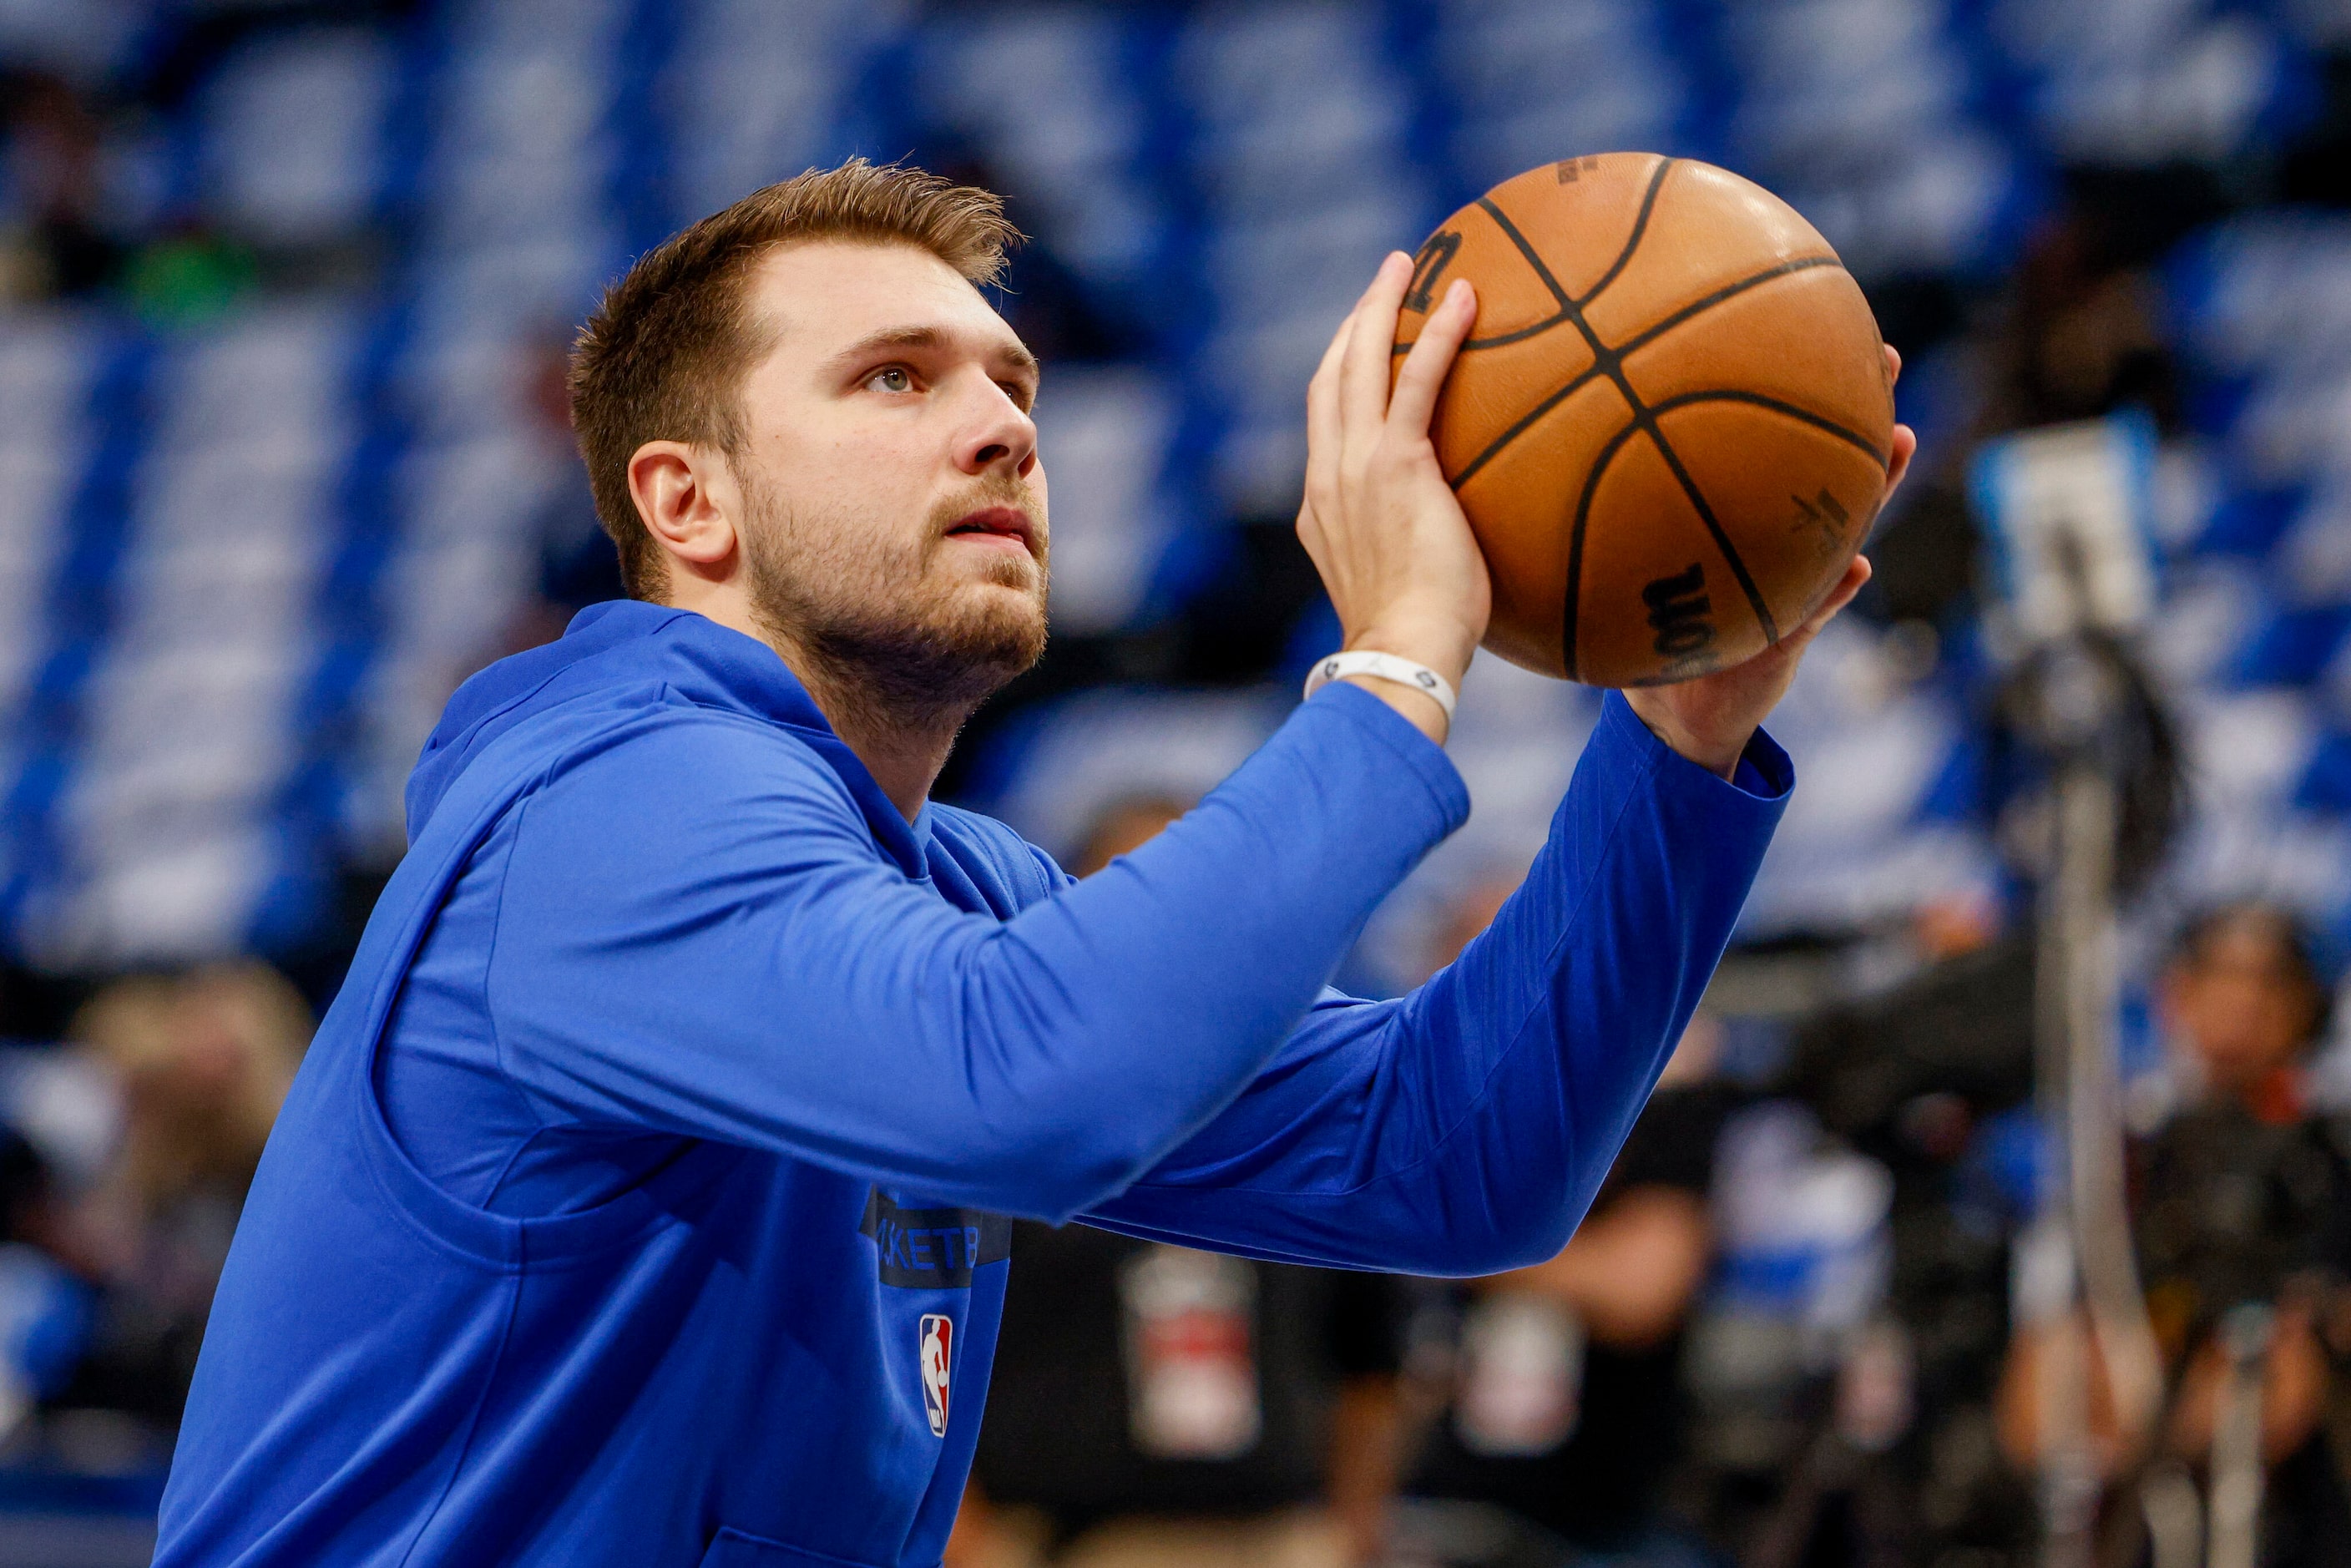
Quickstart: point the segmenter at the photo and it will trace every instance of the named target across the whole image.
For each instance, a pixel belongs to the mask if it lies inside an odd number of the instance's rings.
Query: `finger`
[[[1886,378],[1889,387],[1898,382],[1903,361],[1898,350],[1889,344],[1884,344],[1883,348],[1886,369]]]
[[[1336,329],[1309,384],[1307,401],[1308,464],[1310,477],[1316,472],[1318,463],[1335,465],[1341,434],[1339,397],[1339,370],[1357,316],[1352,310]]]
[[[1340,416],[1343,429],[1374,433],[1386,413],[1393,344],[1397,319],[1411,277],[1411,259],[1400,251],[1389,253],[1356,308],[1350,340],[1344,350],[1341,366]]]
[[[1439,391],[1462,342],[1466,340],[1475,320],[1477,305],[1474,289],[1466,279],[1456,279],[1409,351],[1396,382],[1386,414],[1390,426],[1420,437],[1426,433]]]
[[[1815,634],[1852,601],[1874,573],[1872,566],[1866,556],[1855,555],[1833,591],[1805,622],[1801,629],[1801,634],[1807,639]]]
[[[1916,453],[1917,443],[1915,430],[1906,425],[1898,424],[1895,426],[1890,452],[1886,488],[1880,503],[1882,507],[1902,484]]]
[[[1872,568],[1866,558],[1856,556],[1828,596],[1798,627],[1768,647],[1755,661],[1760,666],[1764,660],[1777,661],[1783,669],[1801,662],[1811,643],[1828,623],[1848,605],[1872,575]]]

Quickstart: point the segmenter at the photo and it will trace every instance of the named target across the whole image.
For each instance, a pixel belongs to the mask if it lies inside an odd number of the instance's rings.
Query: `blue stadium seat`
[[[344,238],[374,218],[387,176],[386,119],[396,84],[397,51],[377,30],[354,27],[268,36],[233,55],[208,84],[203,108],[205,203],[241,232],[262,242],[299,246]]]
[[[1054,369],[1042,413],[1057,476],[1061,630],[1131,629],[1177,609],[1214,529],[1234,516],[1283,517],[1296,499],[1303,382],[1380,250],[1415,243],[1445,211],[1497,179],[1562,153],[1649,146],[1729,162],[1791,195],[1873,283],[1919,271],[1964,276],[2011,253],[2059,159],[2234,155],[2276,132],[2331,26],[2327,5],[2187,0],[1783,0],[1726,11],[1662,0],[1301,0],[1234,7],[908,7],[847,1],[685,0],[662,13],[630,0],[447,0],[410,23],[254,28],[168,117],[106,150],[120,221],[153,225],[197,215],[273,253],[389,238],[394,256],[381,298],[250,313],[165,342],[109,307],[0,319],[0,939],[53,955],[180,951],[298,928],[335,858],[397,851],[399,781],[450,685],[508,636],[553,511],[581,504],[560,445],[528,406],[533,369],[637,249],[758,183],[856,150],[893,157],[920,141],[967,151],[999,175],[1089,299],[1137,326],[1133,361]],[[2261,743],[2312,747],[2305,797],[2270,789],[2221,841],[2252,845],[2340,811],[2328,760],[2351,685],[2351,532],[2338,437],[2351,402],[2351,223],[2272,212],[2231,220],[2180,248],[2163,274],[2195,440],[2168,455],[2167,605],[2148,652],[2194,705],[2249,701],[2303,716]],[[1975,876],[1982,857],[1935,803],[1962,756],[1956,692],[1939,684],[1848,712],[1817,690],[1791,713],[1876,783],[1836,809],[1873,822],[1870,854],[1846,861],[1799,815],[1758,896],[1756,921],[1830,916],[1822,899],[1844,878],[1861,909],[1907,865]],[[138,68],[160,6],[24,0],[0,13],[0,52],[92,82]],[[1459,744],[1498,844],[1525,841],[1511,779],[1550,779],[1521,737],[1573,754],[1592,703],[1567,690],[1486,734],[1467,709]],[[175,872],[160,821],[193,822]],[[209,675],[180,669],[195,647],[216,651]],[[231,844],[260,868],[221,880]]]

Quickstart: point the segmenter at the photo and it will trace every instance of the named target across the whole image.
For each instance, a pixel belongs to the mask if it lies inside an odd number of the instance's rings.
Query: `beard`
[[[1006,476],[991,475],[934,508],[919,536],[912,540],[848,520],[798,515],[761,481],[747,482],[746,562],[752,615],[769,643],[801,652],[827,705],[846,706],[861,725],[925,727],[959,721],[981,702],[1037,663],[1046,643],[1047,537],[1026,486]],[[1008,506],[1031,517],[1036,534],[1033,557],[992,556],[982,570],[981,580],[1002,592],[933,571],[951,524],[977,509]]]

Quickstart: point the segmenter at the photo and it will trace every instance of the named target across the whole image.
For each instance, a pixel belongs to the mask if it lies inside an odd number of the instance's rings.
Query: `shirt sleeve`
[[[1247,1093],[1129,1189],[1089,1213],[1089,1222],[1132,1234],[1286,1260],[1443,1275],[1483,1273],[1540,1261],[1559,1250],[1591,1202],[1712,974],[1793,782],[1786,754],[1760,733],[1729,782],[1673,753],[1613,693],[1527,881],[1455,963],[1405,998],[1368,1003],[1326,992]]]
[[[758,723],[691,710],[566,768],[525,800],[505,872],[486,990],[499,1066],[556,1118],[660,1131],[770,1148],[936,1200],[1059,1221],[1123,1186],[1228,1104],[1281,1045],[1378,902],[1467,812],[1467,794],[1445,755],[1369,693],[1343,685],[1301,706],[1269,743],[1181,822],[1115,866],[1003,920],[959,912],[881,854],[846,788],[818,757]]]

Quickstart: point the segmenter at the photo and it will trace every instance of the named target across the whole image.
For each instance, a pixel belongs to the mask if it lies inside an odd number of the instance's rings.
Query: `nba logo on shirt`
[[[951,1318],[942,1314],[925,1314],[920,1320],[918,1343],[919,1372],[930,1428],[934,1436],[944,1436],[948,1419],[951,1353],[953,1328]]]

